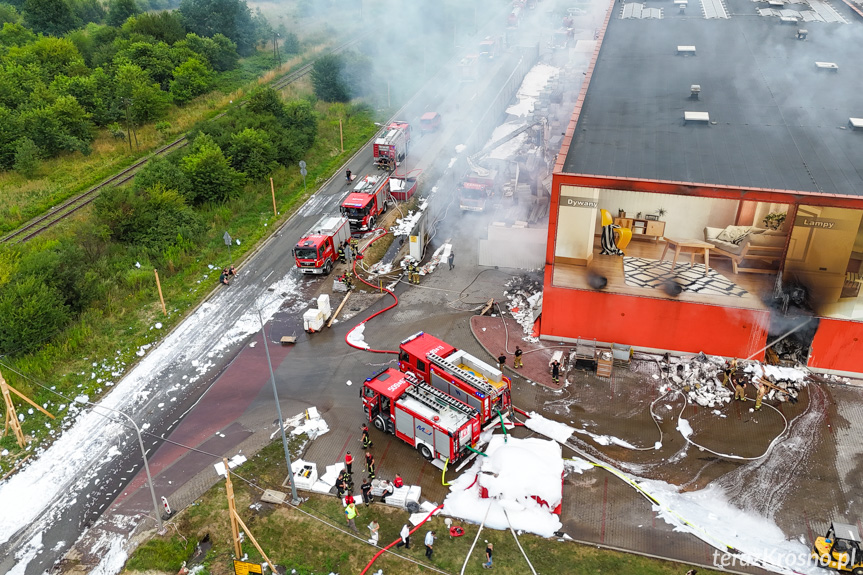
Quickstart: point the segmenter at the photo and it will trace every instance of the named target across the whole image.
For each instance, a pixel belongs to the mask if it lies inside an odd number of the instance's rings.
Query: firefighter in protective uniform
[[[338,259],[340,263],[346,263],[346,256],[345,252],[344,245],[340,245],[337,252],[338,256]]]
[[[768,391],[768,387],[762,382],[760,382],[757,392],[755,406],[755,410],[760,410],[762,402],[764,396]]]
[[[418,285],[420,282],[420,267],[418,262],[412,262],[411,267],[411,279],[413,283]]]

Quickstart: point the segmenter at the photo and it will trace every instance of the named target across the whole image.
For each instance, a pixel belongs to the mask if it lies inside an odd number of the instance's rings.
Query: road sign
[[[230,246],[232,243],[232,238],[227,231],[223,234],[223,238],[225,245]]]
[[[235,575],[262,574],[262,568],[261,564],[240,561],[234,560]]]
[[[299,162],[299,167],[304,170],[306,167],[306,162],[302,160],[300,161]]]
[[[307,174],[307,170],[305,168],[301,168],[300,172],[303,177],[305,177]]]

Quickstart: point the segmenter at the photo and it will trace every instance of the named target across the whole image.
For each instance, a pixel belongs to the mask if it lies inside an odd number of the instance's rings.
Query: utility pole
[[[131,123],[129,117],[129,108],[128,110],[129,103],[128,98],[123,98],[125,108],[125,112],[127,123],[127,131],[128,141],[130,152],[132,151],[131,136]]]
[[[286,437],[284,423],[279,400],[273,368],[268,346],[264,323],[260,309],[257,309],[265,351],[270,374],[270,379],[272,386],[277,412],[282,441],[290,484],[293,505],[300,505],[300,500],[297,494],[288,444]]]

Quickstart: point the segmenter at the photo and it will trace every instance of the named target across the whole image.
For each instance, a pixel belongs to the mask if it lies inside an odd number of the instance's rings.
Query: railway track
[[[140,169],[154,157],[163,156],[188,144],[186,134],[156,150],[151,154],[82,193],[69,199],[0,239],[0,244],[17,243],[25,242],[57,224],[94,201],[102,190],[108,187],[118,187],[130,181]],[[314,65],[314,60],[297,69],[269,83],[270,87],[277,90],[281,89],[311,72]],[[339,53],[357,44],[366,36],[362,35],[354,39],[333,48],[324,54]],[[222,112],[212,119],[217,119],[224,116],[228,112]],[[248,100],[239,101],[239,106],[245,106]]]

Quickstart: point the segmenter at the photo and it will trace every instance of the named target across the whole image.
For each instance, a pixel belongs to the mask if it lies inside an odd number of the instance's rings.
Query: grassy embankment
[[[289,507],[264,504],[257,510],[250,509],[265,488],[288,492],[281,484],[285,477],[285,465],[281,444],[278,440],[237,469],[232,481],[239,513],[272,562],[300,575],[332,573],[359,574],[376,552],[365,540],[369,533],[367,526],[374,518],[380,525],[380,544],[385,545],[397,539],[400,528],[407,520],[407,512],[380,504],[366,508],[360,504],[356,522],[362,539],[348,535],[340,502],[334,497],[313,495],[297,510]],[[213,546],[202,563],[207,574],[222,575],[233,573],[231,537],[224,482],[220,482],[195,503],[174,518],[168,535],[155,537],[140,547],[127,562],[126,574],[149,570],[175,574],[184,560],[190,558],[197,542],[209,533]],[[565,573],[569,575],[595,575],[605,573],[636,573],[640,575],[682,575],[690,566],[524,534],[518,538],[537,573]],[[442,517],[435,517],[412,536],[410,550],[394,550],[395,554],[420,563],[425,563],[423,539],[428,529],[434,529],[438,536],[431,565],[447,573],[459,573],[479,527],[458,522],[465,528],[465,536],[451,539]],[[510,531],[484,529],[464,573],[481,573],[486,541],[494,543],[494,569],[497,573],[522,575],[530,570]],[[409,575],[431,572],[426,568],[392,554],[383,554],[369,571]],[[241,548],[251,562],[263,562],[262,558],[247,537]],[[698,570],[703,575],[709,575],[714,572]]]

